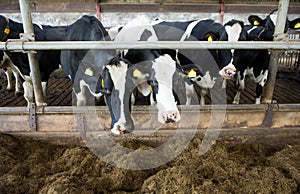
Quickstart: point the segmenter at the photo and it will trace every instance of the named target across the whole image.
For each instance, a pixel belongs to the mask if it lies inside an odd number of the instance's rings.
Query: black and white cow
[[[111,94],[113,87],[110,74],[115,72],[108,72],[107,66],[115,66],[115,71],[120,71],[124,66],[128,66],[126,61],[116,58],[116,52],[112,50],[102,50],[92,49],[90,50],[62,50],[60,58],[62,67],[64,74],[70,77],[73,85],[73,90],[75,94],[77,106],[83,106],[87,105],[87,100],[88,94],[98,97],[105,95],[107,104],[112,118],[111,125],[112,127],[119,119],[119,118],[112,109],[120,109],[117,104],[113,105],[111,103]],[[107,32],[100,21],[96,17],[84,15],[79,19],[65,28],[65,32],[64,41],[110,41],[110,39]]]
[[[14,66],[18,71],[24,80],[23,84],[24,92],[24,96],[28,103],[28,107],[33,101],[33,89],[28,58],[27,54],[23,53],[16,52],[4,51],[0,51],[0,59],[4,59],[4,52],[11,61]],[[39,63],[40,74],[44,96],[46,95],[46,86],[49,79],[51,73],[56,69],[58,69],[60,62],[60,50],[43,50],[37,52],[38,63]],[[1,41],[6,41],[10,39],[19,39],[20,33],[23,33],[23,24],[19,23],[0,15],[0,37]],[[42,26],[34,25],[35,40],[39,41],[54,40],[62,40],[62,37],[64,37],[63,28],[57,27],[44,26],[45,28],[44,30]]]
[[[61,63],[64,73],[70,76],[75,94],[77,98],[77,105],[86,105],[86,99],[85,92],[88,91],[93,95],[97,97],[105,93],[106,99],[112,118],[111,131],[114,135],[118,135],[122,132],[126,131],[130,131],[134,129],[134,124],[130,112],[130,95],[136,84],[138,85],[148,81],[158,83],[157,96],[159,115],[158,120],[163,123],[172,121],[174,122],[180,119],[179,112],[174,101],[175,106],[170,109],[166,109],[166,105],[164,99],[168,99],[170,89],[159,84],[159,80],[165,78],[168,82],[172,82],[172,73],[163,71],[159,71],[158,64],[169,65],[170,57],[156,57],[153,62],[154,54],[150,52],[143,56],[147,57],[142,60],[137,61],[129,57],[130,61],[122,58],[118,57],[116,52],[112,50],[63,50],[61,53]],[[109,41],[110,39],[107,32],[100,22],[94,16],[84,16],[66,28],[66,33],[65,40],[69,41],[78,40],[85,41],[89,40],[98,41]],[[101,84],[104,79],[104,86]],[[132,65],[133,62],[137,64]]]
[[[205,105],[205,96],[209,90],[214,86],[217,79],[220,75],[226,79],[230,79],[234,77],[236,70],[235,65],[234,67],[235,54],[234,50],[227,49],[215,50],[217,49],[208,50],[194,50],[190,49],[180,50],[168,50],[170,49],[162,51],[171,55],[173,59],[177,61],[187,73],[188,77],[202,89],[200,103]],[[210,19],[203,19],[205,20],[186,21],[178,22],[180,21],[170,22],[158,20],[153,23],[153,27],[157,36],[159,41],[213,41],[217,40],[222,41],[240,41],[246,39],[246,33],[243,29],[243,24],[241,21],[233,20],[225,24],[224,26]],[[186,88],[188,88],[186,104],[190,104],[190,98],[194,92],[190,84],[186,84]],[[190,69],[186,67],[192,67]]]
[[[122,52],[125,58],[133,64],[130,68],[121,72],[116,76],[112,74],[112,79],[115,85],[118,89],[121,103],[125,105],[130,104],[130,96],[134,88],[137,87],[140,92],[145,96],[149,95],[152,88],[158,111],[158,121],[162,123],[177,122],[180,120],[180,114],[177,107],[177,103],[173,94],[173,83],[176,78],[176,63],[169,55],[160,53],[156,50],[143,49],[143,50],[131,48]],[[146,18],[140,17],[142,18],[137,18],[126,24],[113,40],[117,42],[124,41],[136,41],[143,40],[142,34],[146,30],[154,33],[153,29],[149,22]],[[112,131],[114,133],[119,135],[120,131],[125,130],[127,121],[126,114],[120,115],[122,119],[116,123]],[[157,37],[153,36],[147,41],[157,41]],[[124,106],[125,113],[130,111],[128,106]],[[124,92],[121,88],[125,88]],[[125,81],[126,79],[126,85],[124,85]]]
[[[267,81],[270,55],[268,50],[257,50],[253,49],[251,50],[237,50],[239,57],[235,65],[237,68],[237,80],[236,80],[238,88],[237,94],[235,96],[233,102],[234,104],[238,104],[240,100],[240,93],[244,90],[245,86],[245,79],[247,75],[257,84],[256,89],[256,98],[255,103],[260,104],[264,86]],[[277,10],[270,13],[265,19],[261,19],[259,16],[253,15],[249,16],[248,19],[251,25],[246,25],[244,29],[248,32],[247,40],[252,41],[273,41],[275,26],[277,18]],[[295,29],[300,28],[300,18],[290,21],[287,19],[286,23],[285,32],[290,28]]]

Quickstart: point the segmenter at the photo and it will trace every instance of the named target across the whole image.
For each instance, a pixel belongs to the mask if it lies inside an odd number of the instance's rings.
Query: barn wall
[[[220,22],[220,4],[205,5],[200,3],[191,5],[186,3],[182,5],[172,4],[161,4],[156,2],[168,2],[156,0],[154,4],[136,4],[138,0],[132,1],[128,4],[112,4],[110,3],[115,1],[108,1],[110,4],[106,3],[101,4],[101,19],[105,27],[110,27],[127,23],[137,16],[145,16],[152,20],[156,18],[160,18],[166,20],[188,20],[210,18]],[[52,1],[42,0],[40,1],[31,1],[31,9],[33,17],[33,22],[38,24],[53,25],[67,25],[72,23],[84,14],[91,15],[95,15],[95,0],[59,1]],[[250,14],[256,14],[262,17],[266,16],[270,12],[277,7],[277,2],[273,5],[265,5],[257,7],[256,5],[228,4],[225,6],[224,22],[233,19],[241,20],[247,23],[247,19]],[[19,22],[21,21],[21,15],[19,9],[18,1],[13,0],[4,2],[0,0],[0,6],[1,14]],[[289,11],[289,18],[293,19],[300,16],[300,6],[295,6],[291,5]],[[209,3],[214,1],[205,1]],[[147,3],[152,2],[145,0]]]
[[[186,3],[206,4],[211,4],[213,3],[218,4],[218,3],[223,0],[98,0],[102,3],[181,3],[188,4]],[[278,4],[279,0],[246,0],[248,1],[240,0],[226,0],[226,3],[229,4],[243,3],[244,4]],[[42,3],[61,2],[95,2],[95,0],[30,0],[31,3]],[[0,0],[0,3],[17,4],[18,4],[19,0]],[[300,2],[299,0],[290,0],[291,5],[292,4],[299,4]]]

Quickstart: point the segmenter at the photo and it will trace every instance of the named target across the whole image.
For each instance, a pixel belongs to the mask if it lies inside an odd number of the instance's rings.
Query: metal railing
[[[155,49],[220,49],[263,49],[286,50],[300,50],[300,42],[288,41],[278,41],[274,42],[270,41],[242,41],[238,42],[218,41],[213,42],[201,41],[155,41],[151,42],[147,41],[123,42],[105,41],[37,41],[33,42],[27,41],[9,41],[5,42],[0,42],[0,50],[10,50],[22,52],[26,51],[37,50],[70,50],[93,49]]]

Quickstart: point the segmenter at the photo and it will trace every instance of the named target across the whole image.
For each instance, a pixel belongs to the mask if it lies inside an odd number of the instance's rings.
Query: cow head
[[[125,59],[129,61],[132,65],[121,64],[120,66],[107,66],[114,84],[114,90],[112,91],[111,100],[113,107],[113,111],[117,121],[113,126],[111,130],[113,134],[118,135],[123,131],[132,130],[134,127],[130,112],[130,96],[135,86],[144,91],[143,94],[148,94],[147,90],[150,91],[150,86],[152,87],[152,91],[155,96],[156,102],[156,106],[158,109],[158,121],[161,123],[178,122],[180,119],[180,115],[176,105],[172,87],[173,85],[173,77],[176,71],[176,62],[168,55],[160,55],[158,51],[154,50],[150,50],[130,49],[122,53]],[[149,21],[145,18],[137,18],[125,25],[115,38],[115,41],[138,41],[144,38],[142,36],[145,31],[151,34],[147,39],[148,41],[157,40],[155,33]],[[140,88],[144,86],[148,87],[145,90]]]
[[[158,110],[158,121],[161,123],[178,122],[180,119],[180,114],[177,107],[177,103],[175,100],[172,87],[173,83],[173,77],[176,71],[176,65],[174,60],[168,55],[162,55],[152,60],[148,60],[137,63],[130,66],[126,63],[122,63],[118,66],[107,66],[114,84],[114,89],[112,90],[111,99],[113,114],[116,119],[116,123],[113,125],[111,130],[113,134],[118,135],[123,131],[130,131],[134,129],[133,121],[130,112],[130,96],[134,88],[144,86],[148,87],[144,91],[152,87],[152,92],[154,93],[156,101],[156,106]],[[131,50],[129,50],[127,54],[131,55]]]
[[[252,26],[263,26],[264,28],[264,36],[263,34],[264,40],[272,41],[273,39],[274,34],[275,30],[275,26],[277,21],[278,14],[278,10],[274,10],[264,19],[256,15],[250,15],[248,18],[248,20]],[[300,17],[290,21],[287,17],[284,32],[286,32],[289,28],[292,29],[299,29],[300,27]]]
[[[243,41],[247,40],[247,33],[244,29],[244,25],[243,22],[236,20],[231,20],[224,25],[224,29],[220,31],[220,41],[227,41],[232,42]],[[223,77],[227,79],[229,79],[233,78],[236,72],[235,61],[237,56],[234,48],[230,50],[228,49],[222,49],[219,51],[220,69],[219,74]]]
[[[175,100],[173,93],[172,84],[173,86],[173,75],[175,74],[176,70],[176,64],[174,60],[168,55],[162,55],[154,60],[152,69],[153,69],[151,79],[156,80],[157,84],[157,88],[155,92],[157,104],[158,112],[158,121],[162,123],[174,122],[178,122],[180,119],[180,114],[177,108]]]

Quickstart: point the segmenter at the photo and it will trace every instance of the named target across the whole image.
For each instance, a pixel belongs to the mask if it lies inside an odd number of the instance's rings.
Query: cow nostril
[[[170,118],[169,117],[166,121],[166,123],[174,123],[176,121],[174,120]]]

